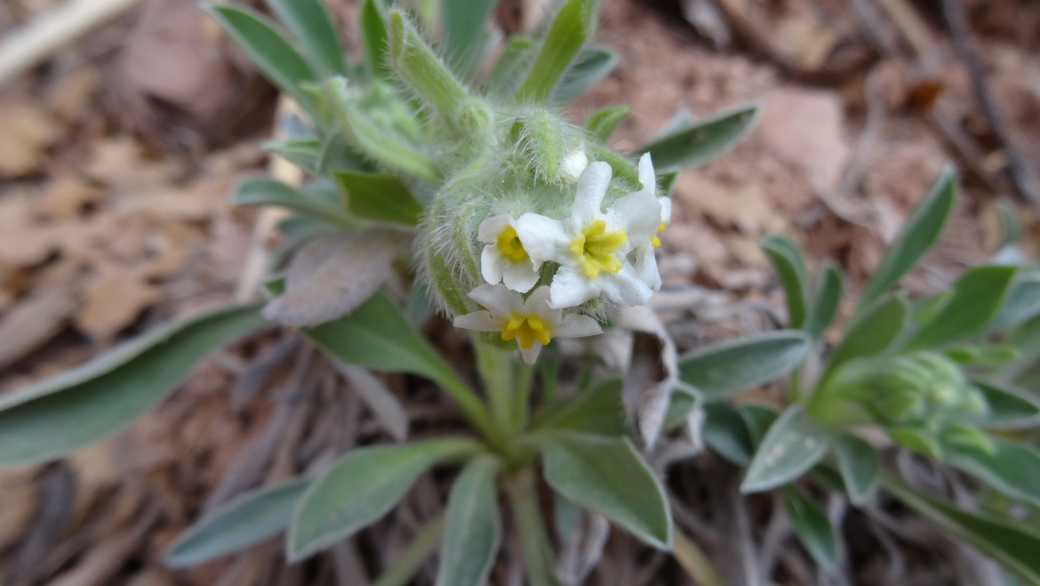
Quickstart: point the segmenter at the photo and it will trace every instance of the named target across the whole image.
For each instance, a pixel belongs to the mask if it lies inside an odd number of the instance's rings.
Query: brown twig
[[[966,14],[960,0],[942,0],[943,13],[951,32],[957,50],[968,69],[972,80],[974,90],[993,133],[1001,145],[1008,158],[1008,165],[1013,184],[1020,195],[1040,213],[1040,196],[1037,192],[1037,179],[1015,148],[1010,139],[1003,121],[996,107],[977,56],[972,46],[972,34]]]

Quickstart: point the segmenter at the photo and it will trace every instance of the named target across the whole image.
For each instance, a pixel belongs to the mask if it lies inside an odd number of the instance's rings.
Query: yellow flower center
[[[662,243],[659,237],[656,235],[652,237],[652,245],[655,247],[660,247]],[[666,227],[666,221],[661,221],[657,232],[660,233],[664,231]]]
[[[582,233],[573,239],[570,245],[570,249],[581,265],[583,273],[587,278],[597,278],[600,272],[617,273],[623,266],[614,253],[627,242],[627,232],[623,230],[607,231],[605,220],[596,220],[584,229]]]
[[[536,339],[544,345],[548,344],[552,335],[552,324],[537,314],[524,314],[514,313],[502,323],[502,340],[507,341],[519,337],[520,346],[525,349],[530,349]]]
[[[528,256],[519,239],[516,231],[512,225],[508,225],[498,234],[496,246],[499,252],[505,257],[511,259],[516,262],[526,260]]]

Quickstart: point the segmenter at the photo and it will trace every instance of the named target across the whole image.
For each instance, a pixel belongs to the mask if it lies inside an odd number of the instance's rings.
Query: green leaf
[[[670,397],[669,406],[662,427],[665,431],[673,429],[683,423],[696,407],[698,399],[693,393],[685,389],[677,388],[672,391]]]
[[[859,320],[846,329],[844,336],[832,353],[817,388],[822,388],[827,379],[835,372],[838,367],[852,359],[876,356],[889,348],[902,332],[906,326],[909,307],[904,297],[895,296],[877,304]]]
[[[622,381],[618,377],[603,382],[588,390],[581,392],[577,396],[550,413],[535,426],[540,429],[557,429],[611,436],[623,435],[625,428],[625,412],[621,397]]]
[[[936,242],[952,211],[959,191],[955,169],[951,166],[947,166],[907,221],[902,231],[864,291],[859,302],[857,314],[871,305],[917,263]]]
[[[277,206],[287,208],[312,218],[333,223],[344,228],[357,229],[361,227],[361,223],[343,213],[339,208],[317,199],[307,197],[297,190],[282,182],[266,177],[252,177],[244,180],[235,187],[231,198],[233,204],[239,206]]]
[[[669,134],[637,149],[636,154],[650,153],[656,170],[661,171],[669,168],[701,165],[725,153],[743,139],[753,127],[758,118],[761,107],[759,104],[750,104],[694,123],[686,128]]]
[[[527,583],[530,586],[562,586],[555,576],[552,546],[547,533],[535,478],[531,467],[524,467],[504,482],[504,488],[509,498],[515,524],[522,550]]]
[[[376,125],[353,105],[348,96],[346,79],[335,78],[326,83],[324,87],[330,99],[336,119],[345,135],[363,153],[375,161],[438,184],[442,178],[442,173],[439,167],[430,159],[410,146],[399,143]]]
[[[371,165],[355,152],[342,133],[337,132],[326,139],[321,150],[318,164],[320,174],[330,174],[335,171],[366,171],[371,170]]]
[[[777,235],[771,235],[763,238],[760,242],[761,247],[773,265],[784,289],[789,315],[789,325],[793,328],[801,328],[805,322],[807,311],[806,291],[807,287],[807,273],[803,256],[797,246],[787,236]]]
[[[528,102],[543,103],[548,100],[555,85],[584,44],[592,35],[595,23],[597,4],[596,0],[569,0],[558,12],[544,40],[540,51],[524,82],[515,94],[516,101],[521,103]]]
[[[283,140],[273,140],[262,143],[264,149],[282,156],[305,171],[316,173],[320,170],[319,166],[322,147],[321,141],[316,138],[311,137],[307,138],[295,138]]]
[[[315,81],[315,76],[306,61],[296,50],[276,29],[268,19],[258,12],[245,6],[205,5],[204,8],[257,66],[264,75],[277,87],[294,98],[310,114],[313,119],[317,120],[313,102],[301,88],[301,84]]]
[[[616,54],[608,49],[596,48],[590,48],[579,53],[575,61],[552,92],[552,101],[560,103],[566,103],[576,98],[609,74],[616,66],[619,60]]]
[[[800,404],[794,404],[786,409],[771,427],[756,452],[740,489],[744,493],[752,493],[770,490],[788,483],[798,478],[826,456],[828,445],[827,439],[812,420],[805,415]]]
[[[164,564],[171,568],[186,568],[243,549],[277,534],[287,527],[298,500],[311,483],[311,478],[297,478],[247,492],[209,513],[178,537],[164,555]]]
[[[388,37],[386,23],[388,16],[388,10],[384,0],[363,0],[360,12],[359,19],[361,38],[364,45],[369,67],[374,77],[382,79],[392,79],[392,73],[386,61],[386,57],[388,53]]]
[[[994,450],[989,452],[978,447],[948,443],[943,446],[944,460],[965,472],[979,478],[995,489],[1011,497],[1040,507],[1040,452],[1012,441],[996,437],[989,437]]]
[[[460,438],[446,438],[402,446],[379,446],[355,450],[334,464],[315,480],[300,500],[291,523],[287,543],[287,557],[293,561],[298,561],[349,536],[385,515],[403,496],[425,470],[437,464],[466,457],[479,452],[482,448],[476,441]]]
[[[591,114],[586,122],[586,129],[594,136],[602,142],[606,142],[617,126],[630,112],[631,108],[625,105],[607,106]]]
[[[543,448],[543,465],[546,481],[557,492],[577,504],[597,512],[652,546],[664,549],[670,548],[672,525],[669,507],[662,487],[629,441],[624,438],[614,438],[571,432],[543,432],[536,437]]]
[[[492,425],[483,403],[476,395],[458,376],[451,365],[432,348],[409,323],[402,311],[383,294],[378,293],[346,316],[305,330],[306,335],[323,349],[344,362],[379,370],[408,372],[426,377],[438,383],[452,394],[473,422],[489,437],[499,437],[499,432]]]
[[[795,532],[812,557],[823,567],[830,568],[836,563],[839,549],[838,536],[826,514],[819,505],[810,499],[799,489],[793,485],[783,486],[782,494],[786,509],[794,527]]]
[[[985,331],[997,331],[1017,326],[1030,320],[1040,315],[1040,277],[1031,275],[1019,278],[1013,285],[1005,302],[998,313],[986,326]]]
[[[479,57],[486,37],[485,26],[489,18],[498,5],[498,0],[452,0],[440,2],[443,28],[444,53],[448,56],[450,63],[457,72],[468,70]]]
[[[754,452],[753,444],[744,419],[736,408],[728,402],[713,402],[705,405],[705,419],[702,429],[702,437],[706,445],[723,457],[740,466],[746,466],[751,462]]]
[[[470,98],[466,90],[445,67],[405,18],[401,11],[396,9],[390,11],[389,26],[389,54],[390,64],[404,82],[413,88],[418,95],[429,102],[448,122],[457,123],[456,118],[463,106],[470,102]]]
[[[880,456],[876,449],[870,444],[856,435],[842,432],[835,432],[831,438],[831,445],[834,451],[840,473],[850,500],[857,505],[864,504],[877,483],[881,465]]]
[[[330,15],[321,0],[265,0],[266,4],[275,12],[305,49],[316,69],[321,71],[327,76],[348,74],[343,47]]]
[[[821,268],[816,291],[809,315],[803,328],[817,339],[826,331],[833,321],[837,313],[841,299],[843,284],[842,274],[832,262],[826,260]]]
[[[769,430],[779,417],[779,413],[775,409],[763,405],[753,404],[744,404],[736,407],[738,412],[743,419],[745,423],[753,448],[756,449],[760,446]]]
[[[1040,557],[1036,555],[1040,548],[1040,532],[1028,525],[984,513],[969,513],[925,491],[912,487],[893,475],[885,473],[882,477],[882,486],[902,502],[945,532],[974,546],[994,559],[1027,583],[1034,586],[1040,585]]]
[[[980,331],[999,310],[1005,299],[1017,271],[1017,267],[1007,266],[981,266],[966,270],[954,285],[953,294],[934,318],[923,327],[908,343],[906,349],[913,350],[948,344],[962,339]]]
[[[17,465],[54,459],[115,433],[145,413],[186,379],[197,362],[209,352],[262,326],[264,322],[256,305],[223,308],[161,327],[128,341],[81,365],[0,397],[0,467]]]
[[[495,480],[501,463],[493,457],[476,457],[468,464],[454,484],[449,495],[446,527],[444,534],[436,586],[481,586],[486,583],[496,557],[501,535],[501,523],[497,501]]]
[[[943,457],[942,447],[935,435],[929,431],[917,428],[907,427],[890,427],[885,430],[893,441],[911,450],[926,456],[939,459]]]
[[[1027,391],[992,381],[976,380],[971,381],[982,392],[989,408],[987,413],[977,422],[980,426],[990,428],[1011,428],[1035,425],[1040,414],[1040,405]]]
[[[684,382],[695,387],[709,400],[720,400],[738,392],[744,391],[781,377],[801,363],[810,347],[812,340],[805,332],[794,330],[781,330],[710,345],[680,359],[679,368],[679,378]]]
[[[532,38],[518,35],[509,38],[493,69],[484,85],[487,90],[497,96],[509,96],[518,85],[516,80],[520,78],[521,71],[533,60],[538,45]]]
[[[426,523],[409,544],[389,565],[379,577],[371,586],[408,586],[423,567],[427,559],[437,550],[445,524],[445,516],[443,511]]]
[[[337,171],[332,174],[343,194],[345,207],[354,215],[363,218],[412,226],[417,225],[423,212],[423,206],[400,179],[390,174],[343,171]]]

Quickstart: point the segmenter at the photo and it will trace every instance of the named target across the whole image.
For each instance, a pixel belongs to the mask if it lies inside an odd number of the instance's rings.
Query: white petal
[[[520,347],[519,349],[525,363],[530,364],[528,365],[534,364],[540,352],[542,345],[538,340],[535,340],[531,348],[527,349]]]
[[[650,153],[644,153],[641,157],[638,163],[638,168],[639,180],[643,188],[643,192],[653,196],[656,191],[656,177],[653,165],[651,159]]]
[[[487,243],[495,243],[500,232],[513,221],[512,216],[508,214],[501,214],[501,215],[490,217],[482,221],[478,228],[478,233],[477,237],[479,241]]]
[[[502,265],[502,281],[508,288],[521,293],[527,293],[539,281],[539,273],[532,267],[531,263],[525,262],[513,262],[505,261]]]
[[[572,314],[566,316],[554,332],[555,336],[563,338],[572,338],[583,337],[601,334],[602,330],[600,326],[596,320],[588,316]]]
[[[544,317],[548,315],[551,310],[549,303],[550,301],[550,287],[543,286],[536,289],[527,299],[524,304],[524,310],[528,312],[535,312]]]
[[[495,285],[482,284],[468,293],[469,297],[487,309],[493,314],[499,316],[505,316],[513,313],[517,306],[517,300],[520,299],[519,295],[511,291],[503,285],[499,284]]]
[[[563,222],[544,216],[532,213],[526,213],[517,220],[515,226],[522,245],[532,261],[533,268],[537,269],[545,261],[550,260],[562,263],[570,260],[571,254],[569,248],[572,237],[565,229]]]
[[[642,247],[636,251],[636,260],[634,268],[640,279],[649,287],[654,291],[659,291],[662,284],[655,257],[654,248],[652,247]]]
[[[661,219],[661,206],[656,198],[641,192],[637,192],[621,198],[608,211],[606,215],[609,230],[626,230],[628,234],[628,243],[621,249],[623,253],[634,248],[649,244],[653,236],[657,234]]]
[[[563,309],[577,306],[599,295],[601,289],[599,281],[586,278],[577,267],[565,265],[559,268],[550,287],[551,307],[555,309]]]
[[[494,244],[490,244],[485,246],[481,254],[481,274],[486,281],[491,284],[496,284],[502,281],[503,275],[502,267],[503,261],[502,255]]]
[[[658,201],[661,205],[662,209],[661,214],[661,218],[666,224],[670,223],[671,219],[672,205],[672,201],[670,197],[658,197]]]
[[[601,206],[612,175],[612,170],[608,163],[598,161],[589,164],[579,178],[574,202],[571,211],[572,218],[580,225],[584,226],[602,216]]]
[[[487,332],[501,331],[502,327],[491,315],[488,311],[480,311],[469,314],[461,315],[455,317],[453,323],[455,327]]]
[[[601,273],[599,280],[605,298],[609,301],[627,306],[638,306],[647,303],[653,295],[651,288],[644,283],[629,262],[625,261],[617,274]]]

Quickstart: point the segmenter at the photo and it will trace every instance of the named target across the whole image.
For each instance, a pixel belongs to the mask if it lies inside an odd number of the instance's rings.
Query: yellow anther
[[[582,233],[572,240],[570,249],[582,267],[583,274],[589,278],[597,278],[600,272],[617,273],[622,266],[615,253],[627,242],[627,232],[623,230],[607,231],[605,220],[596,220],[584,229]]]
[[[508,225],[498,234],[496,247],[502,255],[515,261],[521,261],[527,259],[528,256],[519,239],[516,231],[512,225]]]
[[[514,313],[504,321],[502,328],[502,340],[507,341],[519,337],[520,346],[525,349],[530,349],[536,339],[544,345],[548,344],[552,335],[552,324],[537,314],[524,314]]]
[[[652,245],[655,247],[660,247],[662,243],[659,237],[656,235],[652,237]],[[661,221],[657,232],[660,233],[664,231],[667,225],[665,221]]]

